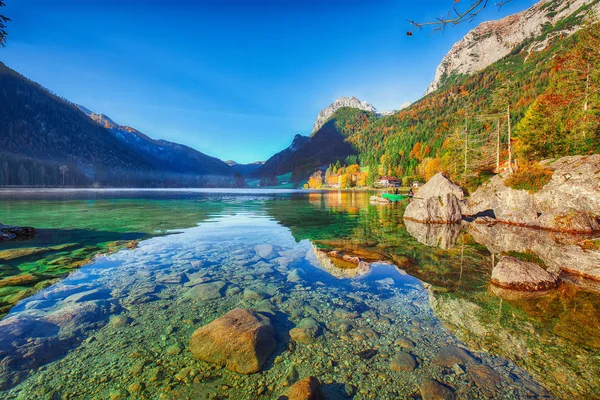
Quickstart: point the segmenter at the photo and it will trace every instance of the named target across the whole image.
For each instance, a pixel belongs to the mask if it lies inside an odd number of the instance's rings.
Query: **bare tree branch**
[[[411,20],[408,21],[410,24],[420,29],[430,26],[433,27],[433,33],[441,31],[442,33],[449,25],[454,26],[464,22],[472,22],[477,16],[481,12],[489,5],[490,0],[472,0],[469,6],[464,10],[459,10],[456,5],[461,0],[454,0],[454,6],[448,12],[446,17],[440,17],[433,21],[422,22],[418,22]],[[500,9],[506,4],[513,0],[502,0],[494,4]],[[412,36],[412,32],[408,32],[408,36]]]
[[[4,29],[6,28],[6,23],[10,21],[10,20],[7,16],[0,15],[0,47],[4,47],[6,43],[7,33],[8,32]],[[0,0],[0,7],[4,7],[5,5],[3,0]]]

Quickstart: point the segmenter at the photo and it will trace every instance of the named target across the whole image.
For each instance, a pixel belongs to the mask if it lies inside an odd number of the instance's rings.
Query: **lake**
[[[328,399],[359,399],[434,398],[441,393],[462,398],[600,398],[600,297],[595,286],[573,280],[562,284],[558,289],[533,296],[520,296],[490,287],[491,270],[497,258],[470,229],[459,226],[425,226],[402,220],[405,204],[371,205],[368,192],[245,191],[196,190],[192,191],[80,191],[3,193],[0,197],[0,221],[5,224],[33,226],[39,231],[35,239],[0,244],[0,382],[4,398],[35,399],[76,398],[255,399],[277,398],[301,377],[317,376]],[[277,345],[258,373],[244,375],[195,358],[188,347],[194,331],[236,308],[254,309],[272,321]],[[290,329],[310,323],[314,329],[306,340],[291,340]]]

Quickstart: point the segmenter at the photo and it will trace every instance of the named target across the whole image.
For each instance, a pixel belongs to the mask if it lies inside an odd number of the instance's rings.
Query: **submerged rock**
[[[219,365],[225,366],[229,370],[243,374],[250,374],[258,372],[268,357],[276,349],[276,342],[274,336],[274,330],[269,318],[250,310],[237,308],[210,323],[196,330],[191,337],[190,350],[199,359]]]
[[[451,368],[454,364],[465,365],[473,364],[478,361],[465,350],[461,348],[454,346],[450,346],[440,349],[438,353],[432,362],[433,365],[443,367]]]
[[[545,291],[556,287],[558,283],[557,277],[549,273],[538,265],[531,262],[526,262],[510,256],[504,256],[494,268],[492,272],[491,282],[495,285],[507,289],[529,291]]]
[[[416,362],[414,358],[411,354],[402,351],[398,351],[392,358],[390,362],[390,369],[395,372],[408,371],[413,371],[416,367]]]
[[[424,400],[447,400],[454,399],[455,395],[453,390],[447,386],[433,379],[425,378],[422,382],[420,388],[421,395]]]
[[[0,243],[3,242],[12,240],[27,239],[34,237],[36,233],[35,229],[31,227],[19,227],[0,224]]]
[[[205,283],[199,284],[193,287],[183,294],[183,298],[187,299],[205,301],[221,298],[223,289],[227,284],[223,281],[214,281],[216,282]]]
[[[404,215],[404,219],[417,222],[425,223],[444,224],[460,222],[462,219],[461,206],[460,201],[465,197],[462,189],[447,179],[442,173],[438,173],[425,184],[418,192],[408,205]]]
[[[317,322],[312,318],[303,318],[298,324],[298,325],[289,332],[290,337],[295,341],[299,343],[306,344],[312,343],[316,340],[320,333],[320,328]]]
[[[272,245],[268,244],[263,244],[265,245],[259,245],[255,246],[254,250],[256,251],[257,255],[264,259],[268,259],[273,258],[275,257],[275,253]]]
[[[297,382],[293,385],[290,388],[283,396],[279,397],[279,400],[322,400],[325,398],[321,390],[319,380],[316,378],[311,376],[303,379]]]

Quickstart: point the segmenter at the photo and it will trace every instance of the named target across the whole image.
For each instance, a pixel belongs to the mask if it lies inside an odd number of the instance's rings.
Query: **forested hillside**
[[[231,168],[220,160],[208,156],[188,147],[164,141],[153,140],[133,129],[114,124],[105,128],[103,121],[96,122],[88,117],[75,105],[59,97],[0,63],[0,160],[0,186],[72,186],[76,187],[99,186],[125,186],[138,187],[229,186],[233,174]]]
[[[297,135],[291,146],[270,158],[256,173],[259,177],[271,177],[292,172],[292,180],[296,182],[306,179],[315,169],[336,161],[345,159],[349,155],[357,154],[357,150],[347,141],[348,137],[368,127],[370,123],[376,119],[375,114],[369,111],[363,111],[355,108],[343,107],[336,111],[332,117],[318,130],[310,137]]]
[[[583,23],[581,17],[570,16],[553,26],[547,25],[542,35],[525,41],[504,58],[481,71],[469,76],[448,76],[438,90],[397,114],[372,120],[362,129],[350,129],[346,132],[348,140],[359,153],[360,164],[377,170],[380,175],[414,178],[426,180],[439,171],[447,172],[457,181],[468,187],[474,188],[496,171],[510,168],[521,171],[537,171],[534,163],[543,159],[575,154],[600,153],[600,24],[587,23],[581,31],[570,37],[555,36],[551,34]]]

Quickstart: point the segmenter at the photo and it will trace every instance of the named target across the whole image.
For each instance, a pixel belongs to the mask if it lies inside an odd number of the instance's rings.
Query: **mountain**
[[[104,129],[89,119],[73,105],[0,63],[0,153],[0,185],[58,185],[63,183],[63,175],[67,185],[89,185],[96,182],[122,184],[138,182],[142,173],[157,173],[155,166],[121,143]],[[59,168],[64,165],[63,170],[70,170],[63,173]]]
[[[111,119],[105,115],[95,113],[82,106],[76,105],[79,109],[94,121],[106,129],[117,139],[135,152],[148,160],[162,171],[192,175],[205,175],[226,176],[232,174],[232,170],[228,164],[216,158],[207,155],[187,146],[163,140],[155,140],[133,128],[117,124]]]
[[[276,176],[292,172],[292,181],[297,182],[307,178],[316,169],[358,153],[347,139],[348,135],[355,132],[369,124],[376,116],[373,112],[347,107],[343,107],[336,110],[329,120],[323,125],[310,137],[296,135],[289,147],[271,157],[263,166],[256,171],[255,175],[262,177]]]
[[[108,117],[78,107],[0,63],[0,161],[0,186],[72,186],[76,187],[107,186],[152,187],[211,186],[228,184],[232,174],[230,167],[221,161],[198,152],[188,147],[164,141],[157,141],[149,138],[134,129],[118,125]]]
[[[526,40],[547,33],[550,27],[554,28],[551,34],[538,41],[534,41],[528,45],[526,51],[530,53],[543,50],[553,38],[568,36],[574,33],[581,28],[581,24],[568,24],[567,18],[574,19],[583,15],[591,5],[596,12],[600,12],[600,3],[596,0],[543,0],[524,11],[496,21],[484,22],[470,32],[461,40],[454,45],[437,68],[434,80],[426,91],[426,95],[432,93],[441,86],[446,79],[454,75],[462,74],[469,75],[482,70],[492,64],[508,55]],[[561,21],[563,26],[557,25]]]
[[[337,99],[330,105],[321,111],[318,115],[313,127],[312,134],[315,134],[333,115],[336,111],[343,107],[355,108],[360,110],[367,111],[377,114],[377,109],[369,103],[361,101],[355,97],[344,97],[342,96]]]
[[[240,164],[232,160],[228,160],[224,162],[230,167],[230,169],[234,174],[237,173],[241,174],[243,176],[248,176],[253,174],[257,170],[264,165],[264,161],[257,161],[252,163],[246,164]]]
[[[345,141],[351,144],[357,153],[360,165],[387,176],[403,177],[407,180],[427,180],[439,172],[444,172],[463,187],[474,189],[508,167],[508,160],[511,153],[516,172],[513,184],[532,191],[548,176],[538,161],[573,155],[600,153],[600,22],[587,23],[581,28],[585,11],[598,8],[599,1],[588,1],[582,8],[574,9],[582,3],[571,1],[567,3],[544,0],[533,8],[563,15],[562,19],[546,24],[539,35],[526,38],[511,49],[509,54],[484,68],[472,73],[452,73],[441,82],[439,88],[402,111],[389,116],[371,119],[359,129],[345,131]],[[519,38],[521,25],[513,23],[503,36],[509,38]],[[522,14],[506,20],[523,19]],[[564,33],[578,31],[570,35]]]

